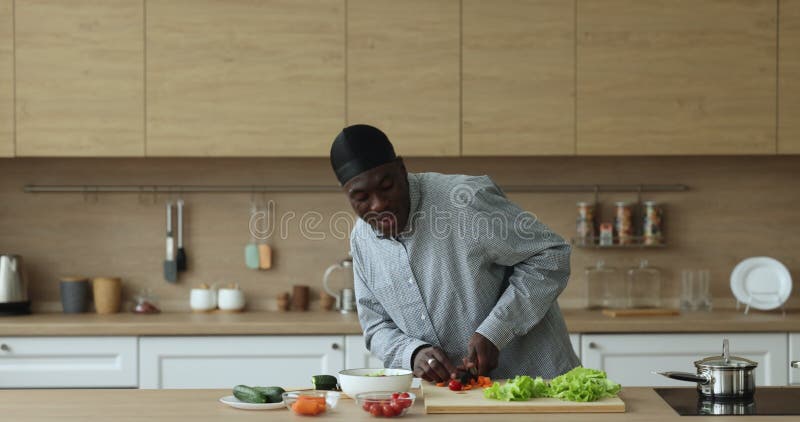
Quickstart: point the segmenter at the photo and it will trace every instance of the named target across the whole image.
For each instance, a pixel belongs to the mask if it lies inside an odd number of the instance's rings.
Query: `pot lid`
[[[729,346],[728,339],[723,339],[723,355],[707,357],[695,362],[695,366],[698,366],[714,368],[753,368],[757,367],[758,363],[754,361],[745,358],[729,355]]]

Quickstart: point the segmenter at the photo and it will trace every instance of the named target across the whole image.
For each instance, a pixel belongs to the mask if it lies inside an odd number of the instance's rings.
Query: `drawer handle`
[[[598,349],[599,347],[599,345],[598,344],[594,342],[590,342],[588,345],[589,348],[592,349]]]
[[[11,349],[10,348],[7,344],[0,344],[0,351],[6,352],[10,352]]]
[[[340,349],[340,345],[337,343],[332,343],[331,347],[333,351],[334,350],[338,350]]]

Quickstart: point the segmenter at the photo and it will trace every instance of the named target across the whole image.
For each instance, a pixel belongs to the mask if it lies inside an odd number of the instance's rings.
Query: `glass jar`
[[[588,309],[613,308],[618,309],[627,307],[628,302],[627,291],[624,280],[620,275],[616,268],[612,267],[606,266],[603,260],[599,260],[595,267],[590,267],[586,269],[587,293]]]
[[[633,308],[656,308],[661,306],[661,271],[656,268],[648,267],[648,261],[643,259],[640,263],[639,267],[630,268],[627,272],[627,283],[628,295],[630,299],[630,306]]]

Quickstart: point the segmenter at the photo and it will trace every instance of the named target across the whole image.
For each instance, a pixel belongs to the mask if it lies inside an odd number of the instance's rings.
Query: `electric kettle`
[[[18,255],[6,254],[0,254],[0,315],[13,315],[26,314],[30,313],[30,302],[28,292],[28,285],[23,263],[22,257]]]
[[[353,264],[350,256],[327,268],[323,277],[323,287],[326,292],[335,298],[336,302],[336,309],[343,313],[348,313],[356,310],[354,292],[352,288],[344,288],[338,293],[332,290],[328,284],[332,273],[337,270],[346,270],[349,274],[349,280],[352,284],[353,279],[352,268]]]

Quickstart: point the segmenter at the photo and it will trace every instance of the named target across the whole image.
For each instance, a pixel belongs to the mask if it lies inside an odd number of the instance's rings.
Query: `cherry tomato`
[[[375,403],[371,405],[369,412],[374,416],[379,416],[377,417],[383,416],[383,414],[382,409],[380,404]]]
[[[412,400],[411,402],[410,398],[402,398],[402,397],[397,400],[397,403],[403,407],[404,408],[409,408],[412,404]]]
[[[410,398],[410,394],[408,392],[404,392],[400,394],[400,397],[403,398]]]
[[[405,409],[405,406],[397,401],[393,401],[390,405],[395,415],[398,415],[402,413],[403,409]]]
[[[364,411],[369,412],[372,406],[371,402],[365,401],[362,407]]]
[[[461,391],[463,388],[462,383],[459,381],[454,379],[450,381],[448,386],[450,390],[455,391]]]
[[[388,417],[392,417],[396,415],[393,409],[390,404],[383,404],[382,407],[383,416]]]
[[[400,394],[396,392],[394,393],[392,393],[391,398],[394,400],[398,399],[400,396]]]

